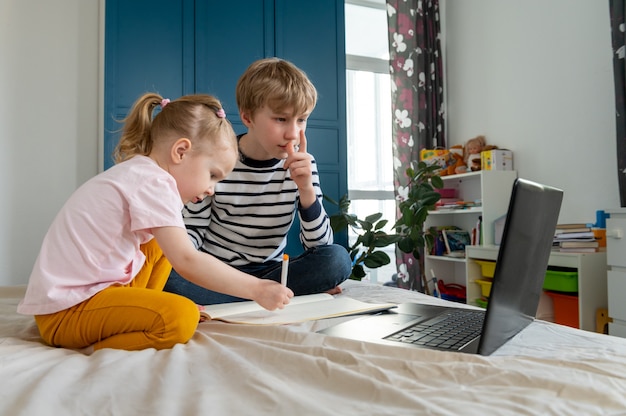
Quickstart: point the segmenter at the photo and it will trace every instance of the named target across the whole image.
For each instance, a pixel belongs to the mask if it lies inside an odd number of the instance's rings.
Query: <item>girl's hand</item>
[[[205,322],[207,318],[205,316],[201,315],[200,314],[199,322]],[[199,311],[204,311],[205,309],[205,307],[197,304],[196,306],[197,306]]]
[[[290,300],[294,295],[291,289],[271,280],[263,279],[259,279],[259,286],[258,295],[253,300],[257,302],[262,307],[270,311],[278,309],[283,309],[290,301]]]

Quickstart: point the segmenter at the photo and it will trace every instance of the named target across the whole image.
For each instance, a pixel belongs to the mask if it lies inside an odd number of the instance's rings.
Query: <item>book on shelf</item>
[[[556,225],[557,230],[558,229],[572,229],[579,228],[588,227],[588,224],[586,223],[560,223]]]
[[[595,247],[582,247],[570,248],[566,248],[560,247],[562,248],[558,248],[558,251],[566,253],[591,253],[600,251],[600,249]]]
[[[480,201],[468,201],[458,200],[455,202],[444,203],[435,207],[437,211],[454,210],[461,210],[468,209],[476,207],[480,207],[481,205]]]
[[[453,257],[465,257],[465,248],[467,245],[471,245],[471,237],[468,231],[460,229],[443,229],[442,232],[446,248],[446,255]]]
[[[593,231],[585,231],[587,232],[582,232],[562,233],[558,233],[554,235],[555,240],[561,240],[584,239],[595,239],[595,235]]]
[[[383,311],[396,306],[392,303],[367,303],[343,295],[335,296],[325,293],[295,296],[285,308],[272,311],[267,310],[254,301],[247,301],[210,305],[204,305],[200,315],[207,320],[218,320],[231,323],[258,325],[278,325],[296,323],[335,317]]]
[[[429,228],[430,232],[435,236],[435,239],[430,255],[441,256],[445,255],[447,250],[444,239],[443,234],[443,229],[452,229],[457,230],[461,228],[453,225],[447,226],[433,226]]]
[[[456,206],[456,203],[460,200],[457,198],[445,198],[443,197],[439,199],[435,205],[438,207],[443,206]]]
[[[595,248],[599,247],[599,243],[595,239],[593,240],[588,240],[582,241],[584,240],[574,241],[575,240],[561,241],[559,245],[560,247],[561,248]]]
[[[564,224],[557,224],[555,234],[573,233],[586,232],[592,232],[591,226],[590,228],[588,224],[582,223],[568,223]]]
[[[471,244],[474,245],[481,245],[482,243],[482,216],[479,216],[475,227],[472,228],[471,233]]]

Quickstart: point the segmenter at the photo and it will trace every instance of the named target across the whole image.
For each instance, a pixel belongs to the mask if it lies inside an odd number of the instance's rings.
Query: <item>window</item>
[[[387,18],[385,0],[346,0],[345,8],[346,24],[346,60],[347,66],[346,81],[347,93],[348,181],[349,197],[351,201],[350,212],[362,218],[377,212],[383,213],[383,217],[389,221],[385,231],[390,232],[395,219],[395,203],[393,189],[392,125]],[[390,246],[385,249],[393,261],[387,266],[370,271],[370,281],[382,283],[391,280],[391,276],[396,272],[394,247]],[[349,235],[350,243],[354,242],[357,236]]]

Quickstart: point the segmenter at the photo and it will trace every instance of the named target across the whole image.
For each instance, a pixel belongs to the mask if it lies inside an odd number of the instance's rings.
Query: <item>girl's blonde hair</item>
[[[253,62],[242,75],[238,81],[236,88],[236,100],[240,112],[249,112],[252,116],[255,111],[266,105],[273,111],[279,112],[289,109],[296,115],[311,113],[315,107],[317,99],[317,92],[314,86],[305,73],[293,64],[287,61],[277,58],[265,58]]]
[[[209,95],[199,94],[183,96],[171,102],[155,93],[146,93],[136,101],[125,119],[120,140],[115,149],[114,156],[116,164],[138,155],[148,156],[156,144],[180,138],[187,138],[201,147],[204,143],[213,145],[226,140],[228,145],[237,149],[236,136],[230,123],[226,118],[220,102],[217,98]],[[153,118],[153,114],[158,105],[162,110]]]

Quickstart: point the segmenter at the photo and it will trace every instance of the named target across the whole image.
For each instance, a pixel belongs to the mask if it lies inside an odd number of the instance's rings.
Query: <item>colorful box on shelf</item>
[[[578,293],[578,273],[574,271],[561,271],[548,269],[544,280],[543,289],[552,291],[572,293]]]
[[[488,299],[483,297],[476,299],[475,301],[477,305],[478,306],[486,309],[488,305]]]
[[[482,296],[487,298],[491,295],[490,294],[492,283],[492,279],[477,279],[476,282],[477,283],[481,286],[481,290]]]
[[[573,293],[578,292],[578,273],[575,271],[551,269],[548,269],[544,280],[543,289],[560,292]],[[483,296],[489,296],[489,292],[491,288],[491,279],[489,279],[494,277],[496,261],[473,260],[481,266],[481,273],[484,279],[477,279],[476,282],[482,286]]]
[[[579,328],[579,307],[578,296],[548,291],[544,291],[553,301],[554,311],[554,319],[555,323],[568,326],[575,328]]]
[[[495,270],[495,262],[491,261],[475,260],[475,262],[479,264],[481,267],[481,273],[483,277],[493,278]]]
[[[606,229],[604,228],[592,228],[592,231],[596,240],[599,244],[599,247],[606,247]]]
[[[456,198],[457,196],[457,189],[453,188],[443,188],[439,189],[435,189],[435,191],[439,193],[441,196],[441,198]]]
[[[481,152],[481,170],[488,170],[509,171],[513,170],[513,155],[512,151],[503,149],[494,149]]]

